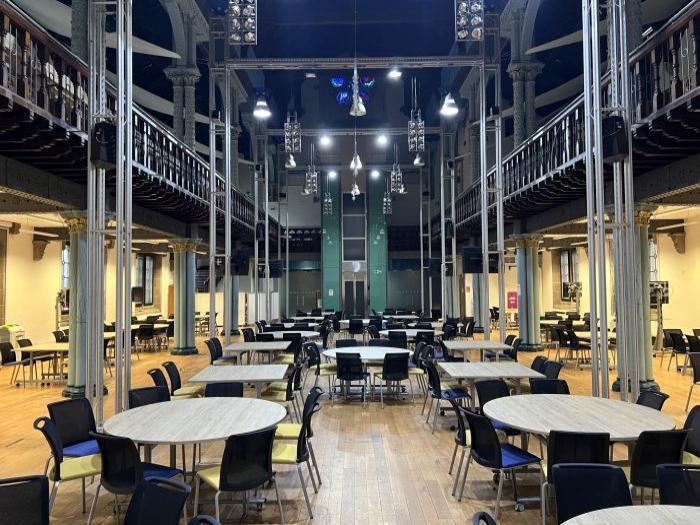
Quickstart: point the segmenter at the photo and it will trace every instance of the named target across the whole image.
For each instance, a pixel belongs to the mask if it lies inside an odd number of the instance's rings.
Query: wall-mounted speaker
[[[98,168],[105,169],[112,169],[116,167],[116,144],[117,132],[115,124],[111,122],[99,122],[94,126],[91,141],[91,160]]]
[[[619,116],[608,116],[603,118],[602,122],[603,158],[605,162],[612,163],[624,160],[629,154],[629,146],[625,123],[623,117]]]

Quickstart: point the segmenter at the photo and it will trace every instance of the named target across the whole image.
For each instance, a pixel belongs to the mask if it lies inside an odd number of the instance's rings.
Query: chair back
[[[486,403],[492,400],[510,396],[509,389],[507,383],[502,379],[493,379],[491,380],[485,380],[476,382],[475,385],[476,390],[479,401],[480,408],[483,414],[483,408]]]
[[[391,330],[388,333],[388,338],[395,346],[403,348],[407,348],[407,336],[405,331]]]
[[[168,383],[163,372],[158,368],[154,368],[146,371],[153,381],[154,385],[158,387],[163,387],[167,388],[170,393],[170,389]]]
[[[473,337],[475,325],[475,322],[476,321],[472,320],[467,323],[467,324],[465,332],[465,336],[469,338],[469,337]]]
[[[408,352],[404,353],[387,353],[385,356],[382,369],[382,378],[386,381],[400,381],[408,379]]]
[[[470,411],[464,410],[463,413],[466,417],[471,439],[471,453],[474,460],[479,464],[487,468],[499,469],[502,468],[502,453],[500,443],[497,435],[492,423],[488,417],[480,415]]]
[[[433,327],[431,322],[417,322],[415,326],[416,329],[421,330],[433,330]]]
[[[142,341],[152,339],[154,336],[154,328],[153,324],[144,323],[140,325],[137,331],[137,338]]]
[[[273,333],[266,333],[260,332],[256,334],[256,341],[261,342],[271,342],[275,340]]]
[[[685,450],[691,454],[700,457],[700,405],[697,405],[692,408],[685,421],[683,429],[688,430],[688,435],[686,443]]]
[[[380,331],[377,327],[377,326],[370,324],[367,328],[367,332],[371,339],[379,339],[380,337]]]
[[[543,356],[536,356],[531,364],[531,369],[539,372],[544,374],[545,367],[547,362],[547,359]]]
[[[358,346],[357,341],[358,340],[352,339],[339,339],[335,341],[336,347],[337,348],[341,348],[354,347]]]
[[[686,339],[688,342],[688,351],[692,353],[700,353],[700,337],[693,335],[685,335]]]
[[[700,502],[700,465],[665,464],[657,466],[657,476],[659,484],[660,505],[668,505],[698,506]]]
[[[54,330],[53,333],[55,340],[55,342],[59,343],[68,342],[68,338],[62,330]]]
[[[675,352],[680,353],[686,353],[688,349],[683,333],[669,332],[670,337],[672,342],[672,347]]]
[[[640,393],[637,399],[636,404],[642,405],[657,410],[661,410],[665,402],[669,397],[669,395],[662,392],[650,390],[645,390]]]
[[[380,338],[373,338],[368,341],[368,346],[381,347],[394,347],[394,343],[388,339]]]
[[[179,525],[185,503],[191,490],[190,486],[177,481],[159,478],[148,478],[138,484],[131,498],[126,514],[123,525]]]
[[[472,525],[483,525],[481,524],[490,525],[497,525],[496,521],[491,515],[483,511],[481,511],[474,514],[472,518]]]
[[[32,342],[30,339],[26,338],[20,338],[22,339],[17,339],[17,343],[19,348],[29,347],[32,346]]]
[[[456,329],[455,325],[451,324],[444,324],[442,329],[443,333],[442,338],[443,341],[447,341],[453,339],[454,339],[456,333]]]
[[[563,365],[561,363],[554,361],[547,361],[542,372],[546,377],[548,379],[557,379],[561,370]]]
[[[181,377],[178,369],[175,363],[171,361],[167,361],[161,364],[166,372],[169,378],[171,387],[171,395],[182,387]]]
[[[361,360],[360,353],[337,352],[336,357],[337,371],[336,376],[339,380],[350,381],[363,380],[365,377],[365,372]]]
[[[455,442],[462,446],[467,446],[468,443],[467,438],[467,432],[468,432],[464,418],[463,411],[465,410],[452,398],[448,398],[453,410],[454,410],[457,421],[457,427],[455,437]]]
[[[50,448],[54,461],[54,480],[59,481],[61,480],[61,465],[64,459],[63,452],[63,444],[58,430],[53,422],[50,418],[44,416],[36,419],[33,424],[34,428],[42,433]]]
[[[157,386],[153,387],[144,387],[130,390],[128,394],[129,408],[131,409],[160,402],[170,401],[169,389],[165,386]]]
[[[208,383],[205,388],[204,397],[244,397],[244,385],[240,382],[223,382],[221,383]]]
[[[307,438],[313,437],[313,433],[311,425],[311,416],[316,412],[315,407],[319,406],[318,399],[325,393],[321,388],[316,386],[309,391],[302,410],[302,421],[306,420],[307,416],[309,417],[307,428]]]
[[[428,376],[428,386],[430,391],[433,398],[440,399],[442,391],[441,388],[441,382],[439,374],[432,360],[425,358],[422,362],[425,368],[425,370]],[[432,347],[426,347],[425,353],[429,353],[429,349],[432,349]]]
[[[12,524],[33,525],[49,525],[50,521],[48,479],[44,476],[28,476],[11,478],[0,480],[0,523],[8,525]]]
[[[324,349],[328,349],[328,340],[331,330],[331,322],[327,320],[324,320],[320,327],[320,334],[322,341],[322,345]]]
[[[5,365],[12,363],[17,362],[16,355],[10,342],[0,342],[0,364]]]
[[[417,331],[415,339],[416,342],[420,342],[422,341],[431,344],[435,341],[435,335],[433,330],[429,328],[425,331]]]
[[[693,372],[693,383],[700,383],[700,352],[693,352],[688,354],[688,358]]]
[[[557,519],[560,524],[577,516],[597,510],[614,507],[631,506],[632,502],[627,480],[624,471],[618,466],[613,465],[569,463],[554,465],[552,471],[556,499]]]
[[[362,334],[364,330],[364,326],[362,318],[356,318],[350,317],[348,324],[348,332],[351,334]]]
[[[307,356],[307,365],[309,369],[314,368],[314,367],[318,369],[320,368],[321,359],[320,352],[318,348],[315,343],[311,342],[306,342],[302,345]]]
[[[504,344],[507,345],[511,346],[513,341],[514,340],[516,336],[512,334],[508,334],[510,335],[507,335],[504,341]]]
[[[96,425],[91,405],[87,398],[79,398],[60,401],[48,404],[47,407],[50,418],[55,425],[64,446],[70,446],[74,444],[91,440],[90,433],[96,431]]]
[[[562,394],[566,395],[570,394],[570,390],[566,381],[558,379],[549,379],[531,378],[529,381],[530,384],[531,394]]]
[[[632,453],[630,468],[630,483],[636,486],[654,488],[658,488],[658,480],[656,474],[657,465],[670,463],[674,464],[681,463],[682,454],[687,437],[688,430],[672,430],[668,431],[645,431],[640,434]]]
[[[547,443],[547,465],[546,476],[548,481],[552,483],[552,467],[557,464],[568,463],[582,463],[609,464],[609,458],[610,437],[608,433],[587,433],[556,431],[552,430],[549,435]]]
[[[123,437],[109,435],[102,433],[92,433],[92,437],[96,440],[100,451],[102,464],[101,475],[101,483],[108,491],[117,494],[131,494],[143,480],[143,468],[137,447],[131,439]]]
[[[271,479],[274,475],[272,468],[272,450],[276,428],[248,434],[230,436],[226,442],[221,464],[219,490],[235,492],[251,490],[259,487]]]
[[[244,342],[255,342],[255,333],[252,328],[246,327],[242,328],[241,327],[241,331],[243,336]]]

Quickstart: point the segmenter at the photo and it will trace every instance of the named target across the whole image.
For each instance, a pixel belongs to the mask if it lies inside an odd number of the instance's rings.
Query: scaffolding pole
[[[272,318],[271,311],[270,268],[270,250],[269,237],[270,233],[269,226],[269,163],[267,143],[265,141],[264,148],[264,188],[265,194],[264,198],[265,228],[265,258],[264,275],[265,281],[266,315],[266,319],[269,323]]]
[[[421,166],[419,173],[419,241],[420,263],[420,291],[421,305],[420,310],[423,314],[425,307],[425,294],[424,271],[424,246],[423,213],[423,207],[424,203],[423,196],[423,170]]]
[[[487,161],[486,98],[486,68],[483,61],[479,68],[480,80],[480,141],[481,219],[482,268],[481,308],[482,312],[483,335],[485,340],[490,340],[490,327],[489,290],[489,262],[488,207],[489,195]]]
[[[504,203],[504,185],[502,163],[502,130],[501,101],[502,94],[501,87],[501,70],[500,65],[495,72],[495,112],[494,116],[495,132],[495,172],[496,220],[498,267],[498,293],[499,315],[499,333],[501,342],[506,340],[506,296],[505,273]]]
[[[457,240],[456,217],[456,186],[455,163],[455,137],[451,135],[451,157],[450,180],[450,192],[451,196],[450,209],[450,215],[452,226],[451,251],[452,276],[451,281],[452,286],[451,303],[451,313],[452,317],[459,317],[459,310],[458,306],[459,302],[459,279],[457,265]],[[445,318],[448,316],[445,313]]]
[[[216,142],[217,130],[217,121],[215,92],[216,76],[210,62],[209,75],[209,248],[208,252],[209,262],[209,338],[216,338],[216,269],[217,239],[216,234],[217,190]],[[214,58],[214,39],[210,37],[209,42],[209,56]]]
[[[447,316],[447,312],[446,303],[447,299],[446,288],[446,260],[445,209],[445,178],[444,167],[445,163],[444,140],[444,134],[440,133],[440,140],[439,154],[440,158],[440,168],[439,172],[440,180],[440,241],[441,257],[440,274],[441,296],[441,314],[443,318]]]
[[[230,344],[232,323],[232,287],[231,264],[232,238],[232,160],[231,142],[232,138],[232,118],[231,95],[232,88],[231,79],[232,71],[227,70],[224,79],[224,92],[222,97],[224,118],[223,146],[224,190],[225,195],[224,204],[224,275],[223,310],[224,340],[226,345]],[[214,322],[214,332],[216,332],[216,322]]]

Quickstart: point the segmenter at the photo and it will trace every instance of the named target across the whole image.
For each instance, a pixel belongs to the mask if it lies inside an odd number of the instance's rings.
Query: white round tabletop
[[[172,401],[152,404],[124,411],[110,418],[104,425],[104,431],[109,434],[129,438],[138,443],[147,444],[166,444],[175,445],[226,440],[229,436],[248,434],[274,427],[286,417],[286,409],[280,404],[253,398],[197,398]]]
[[[663,524],[686,525],[694,525],[700,523],[700,507],[694,506],[662,505],[640,505],[634,506],[616,507],[589,512],[566,521],[563,525],[658,525]]]
[[[325,350],[323,353],[324,356],[335,360],[337,353],[360,353],[360,359],[364,362],[383,362],[387,354],[406,354],[407,357],[411,355],[411,352],[405,349],[376,346],[358,346],[354,347],[350,347]]]
[[[350,320],[346,319],[344,319],[339,321],[341,327],[343,327],[347,328],[350,324]],[[360,322],[361,320],[364,327],[368,327],[371,320],[369,319],[360,319]],[[383,320],[382,320],[381,321],[383,326],[387,322]]]
[[[390,330],[383,330],[379,332],[381,336],[385,337],[389,337],[389,332],[402,332],[406,333],[407,338],[415,338],[418,332],[432,332],[436,338],[437,337],[442,336],[444,332],[440,330],[420,329],[392,329]]]
[[[660,411],[644,406],[617,400],[585,396],[546,394],[536,395],[517,395],[489,401],[484,407],[485,415],[506,425],[526,432],[547,436],[551,430],[574,432],[602,432],[610,434],[610,440],[616,442],[632,442],[637,440],[641,432],[648,430],[672,430],[676,425],[674,419]]]
[[[300,334],[302,338],[315,338],[320,337],[320,333],[316,331],[294,330],[290,330],[270,332],[264,332],[273,334],[273,338],[276,340],[284,340],[284,334]]]

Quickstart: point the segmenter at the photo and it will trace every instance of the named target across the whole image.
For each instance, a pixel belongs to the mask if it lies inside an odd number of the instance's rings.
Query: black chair
[[[381,373],[374,373],[373,392],[376,385],[376,380],[380,379],[380,394],[381,408],[384,409],[383,398],[383,392],[382,383],[386,383],[388,393],[390,387],[392,384],[398,396],[401,392],[401,382],[409,379],[409,370],[408,365],[409,359],[408,352],[404,353],[387,353],[385,356]],[[409,380],[411,399],[413,403],[415,402],[412,385]]]
[[[206,339],[205,343],[209,352],[211,365],[219,365],[232,364],[236,358],[234,357],[225,357],[223,354],[223,348],[221,342],[218,338],[214,337],[215,338]],[[255,336],[253,335],[253,343],[255,340]]]
[[[204,393],[204,397],[244,397],[244,385],[240,382],[225,382],[221,383],[208,383],[205,388]]]
[[[499,352],[498,356],[499,360],[512,361],[517,362],[518,349],[522,341],[518,338],[513,337],[509,343],[508,342],[504,343],[511,345],[511,349],[507,349],[503,351]],[[491,351],[484,351],[484,360],[494,360],[496,356],[495,352]]]
[[[700,506],[700,465],[665,464],[657,466],[657,475],[659,486],[659,494],[660,504],[667,505]]]
[[[367,328],[367,333],[370,338],[374,339],[378,339],[381,337],[380,334],[380,330],[377,326],[370,324]]]
[[[488,525],[497,525],[495,519],[489,514],[485,512],[481,511],[474,514],[472,518],[472,525],[479,525],[483,524]]]
[[[654,500],[654,490],[659,488],[656,472],[657,465],[664,464],[676,464],[681,462],[682,455],[688,432],[687,430],[673,430],[669,431],[645,431],[640,434],[632,453],[629,470],[629,485],[641,488],[641,503],[644,504],[644,488],[652,488],[652,504]]]
[[[204,515],[199,515],[192,518],[188,523],[188,525],[221,525],[221,523],[213,517]]]
[[[543,374],[544,373],[548,359],[542,356],[536,356],[533,360],[531,364],[531,369],[539,372]]]
[[[362,401],[364,406],[366,399],[367,380],[369,376],[362,363],[359,353],[354,353],[336,352],[336,362],[337,370],[334,382],[341,381],[341,388],[349,389],[354,381],[362,381]],[[332,405],[335,396],[331,395]]]
[[[99,448],[96,441],[89,434],[96,431],[96,425],[90,401],[85,398],[79,398],[60,401],[48,404],[47,407],[50,417],[57,429],[63,445],[63,455],[67,457],[81,457],[99,453]]]
[[[162,365],[166,372],[170,381],[171,392],[171,396],[176,397],[197,397],[203,393],[203,387],[199,386],[182,386],[181,377],[178,369],[175,363],[171,361],[162,362]]]
[[[470,437],[465,420],[459,405],[455,399],[448,399],[455,414],[457,421],[457,426],[454,437],[455,444],[449,469],[448,474],[452,474],[457,452],[461,447],[461,453],[458,465],[457,472],[455,473],[452,491],[452,496],[455,496],[458,482],[464,461],[465,455],[470,445]]]
[[[608,433],[584,433],[557,431],[552,430],[549,435],[547,441],[547,460],[545,478],[541,488],[541,513],[544,524],[546,514],[549,489],[553,481],[553,466],[560,464],[574,463],[597,464],[608,464],[610,451],[610,437]]]
[[[49,525],[50,521],[48,480],[45,476],[28,476],[0,479],[0,525]]]
[[[10,380],[10,386],[16,381],[19,371],[21,366],[23,377],[22,383],[26,385],[25,368],[30,365],[30,359],[26,358],[18,360],[10,342],[0,342],[0,363],[4,369],[4,367],[13,367],[13,371]]]
[[[534,464],[541,468],[539,457],[508,443],[500,443],[495,430],[490,420],[486,417],[464,409],[460,408],[466,417],[471,439],[471,446],[470,455],[464,473],[458,501],[462,499],[470,463],[473,462],[485,468],[498,471],[499,479],[495,509],[495,518],[499,519],[501,495],[506,474],[510,474],[515,492],[517,488],[515,476],[517,470]],[[517,491],[514,496],[517,502]]]
[[[155,403],[170,401],[169,389],[165,386],[157,386],[153,387],[147,387],[132,389],[128,392],[129,408],[131,409]]]
[[[437,421],[437,416],[440,410],[440,402],[453,400],[457,401],[469,399],[471,396],[465,387],[457,386],[443,390],[440,377],[436,367],[432,360],[426,357],[422,362],[428,377],[428,393],[425,399],[423,409],[424,410],[426,402],[430,397],[430,403],[426,421],[428,424],[434,403],[436,405],[432,425],[432,433],[434,433]],[[433,347],[427,346],[425,351],[427,355]]]
[[[547,379],[557,379],[561,370],[563,366],[561,363],[554,361],[547,361],[542,372]]]
[[[394,344],[390,340],[382,338],[373,338],[368,341],[367,345],[369,346],[382,347],[394,347]]]
[[[531,394],[562,394],[566,395],[570,394],[570,390],[566,381],[558,379],[539,379],[531,378],[529,381]]]
[[[65,343],[69,342],[68,338],[63,330],[56,330],[52,332],[55,339],[55,342],[60,343]]]
[[[348,322],[348,334],[352,336],[359,335],[364,336],[364,326],[362,318],[355,318],[351,317]]]
[[[624,471],[620,467],[613,465],[568,463],[552,466],[552,477],[555,492],[557,515],[557,523],[562,523],[577,516],[598,510],[614,507],[631,506],[632,500]]]
[[[352,339],[338,339],[340,340],[336,340],[335,345],[336,343],[336,348],[343,348],[354,347],[358,346],[357,341],[358,340]]]
[[[93,438],[97,440],[100,449],[102,465],[101,477],[95,493],[88,518],[88,525],[91,525],[100,491],[103,488],[114,495],[117,515],[117,521],[119,521],[119,495],[132,495],[144,479],[154,477],[166,479],[171,479],[179,476],[184,478],[183,471],[175,468],[147,462],[142,462],[137,447],[131,439],[98,433],[92,433]]]
[[[689,463],[700,464],[700,405],[696,405],[691,410],[687,417],[683,428],[688,431],[688,435],[684,452],[684,456],[683,463]]]
[[[136,488],[131,499],[125,516],[124,525],[179,525],[186,501],[191,490],[189,486],[183,483],[167,479],[153,478],[145,478]]]
[[[475,387],[482,415],[484,405],[490,401],[504,397],[508,397],[510,394],[507,383],[502,379],[494,379],[490,380],[484,380],[476,382]],[[503,431],[508,436],[520,435],[520,431],[507,426],[500,422],[491,420],[495,429]]]
[[[678,333],[676,330],[667,332],[670,338],[672,343],[672,353],[671,357],[667,366],[667,370],[670,370],[671,361],[675,359],[676,368],[678,368],[678,355],[682,355],[685,357],[686,361],[683,367],[684,372],[687,364],[688,343],[687,344],[683,334],[679,329]]]
[[[255,333],[253,329],[248,327],[243,327],[245,328],[241,328],[241,334],[242,332],[244,342],[255,342]]]
[[[428,329],[422,332],[420,329],[416,333],[415,342],[416,344],[422,341],[428,344],[433,344],[435,340],[435,335],[433,329]]]
[[[256,341],[261,342],[271,342],[275,340],[274,334],[272,333],[263,333],[261,332],[256,334]]]
[[[415,326],[416,329],[421,330],[427,330],[432,331],[433,327],[431,322],[417,322]]]
[[[390,330],[388,333],[388,340],[391,341],[394,346],[398,348],[407,348],[407,335],[405,331]]]
[[[402,323],[395,323],[397,322],[389,323],[389,321],[386,325],[386,329],[389,330],[401,330],[405,329],[405,325]]]
[[[220,520],[220,509],[219,498],[223,492],[242,492],[247,495],[247,491],[257,489],[270,481],[274,484],[282,523],[284,523],[284,516],[274,471],[272,469],[272,453],[276,428],[250,434],[230,436],[227,440],[220,465],[198,471],[196,475],[194,510],[198,512],[200,486],[202,481],[216,491],[214,500],[215,504],[216,519]],[[247,496],[243,508],[247,507]]]
[[[574,330],[568,325],[565,331],[568,339],[568,350],[570,354],[574,354],[576,359],[575,366],[579,368],[581,361],[590,361],[590,344],[580,340]]]
[[[138,343],[143,350],[151,349],[152,350],[154,349],[154,345],[157,341],[153,324],[143,323],[145,324],[140,324],[136,333],[136,338]]]
[[[669,395],[662,392],[650,390],[646,390],[641,392],[636,401],[636,404],[644,406],[655,409],[660,411],[662,407],[665,402],[669,397]]]
[[[685,408],[686,413],[688,411],[688,407],[690,403],[691,398],[694,386],[700,386],[700,353],[693,352],[688,355],[692,370],[693,374],[692,382],[691,383]]]

